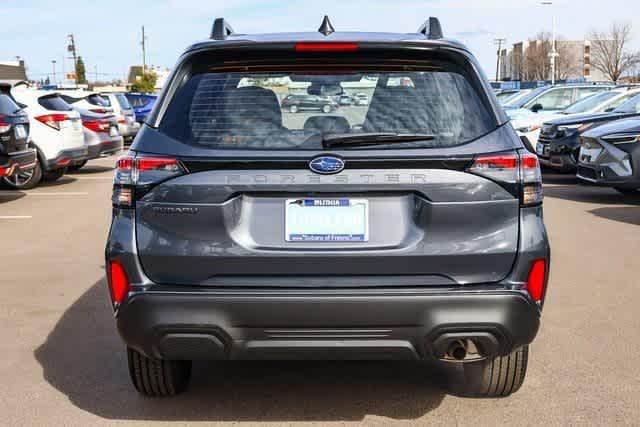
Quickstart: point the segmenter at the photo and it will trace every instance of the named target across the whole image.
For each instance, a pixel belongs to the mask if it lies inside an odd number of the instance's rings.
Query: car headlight
[[[620,144],[635,143],[640,142],[640,133],[618,133],[606,135],[601,137],[601,139],[607,142],[614,144]]]

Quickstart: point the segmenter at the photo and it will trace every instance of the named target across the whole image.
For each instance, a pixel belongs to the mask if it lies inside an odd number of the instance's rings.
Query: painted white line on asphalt
[[[30,219],[33,217],[29,215],[16,215],[14,216],[0,216],[0,219]]]
[[[53,192],[31,191],[24,191],[23,194],[30,196],[81,196],[88,195],[88,192]],[[17,194],[16,192],[8,191],[0,191],[0,196],[5,195],[13,195]]]

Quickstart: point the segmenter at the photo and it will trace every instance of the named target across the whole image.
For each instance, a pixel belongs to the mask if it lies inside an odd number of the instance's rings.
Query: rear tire
[[[46,181],[55,181],[59,179],[66,173],[67,169],[66,167],[64,168],[56,169],[51,171],[45,172],[43,175],[43,180]]]
[[[147,357],[132,348],[127,347],[127,355],[129,371],[132,382],[137,391],[145,396],[156,397],[174,396],[186,390],[189,382],[192,362],[188,361],[165,360]]]
[[[17,176],[15,175],[8,177],[3,177],[2,180],[3,185],[9,188],[16,190],[28,190],[33,188],[38,185],[42,178],[42,170],[39,158],[35,166],[31,171],[24,173],[16,172]]]
[[[491,360],[483,360],[481,369],[474,370],[472,375],[469,376],[469,384],[466,384],[463,394],[468,396],[485,398],[506,397],[518,391],[523,383],[526,375],[528,360],[528,344],[505,356],[499,356]]]
[[[614,187],[615,190],[624,195],[640,195],[640,189],[633,189],[617,187]]]

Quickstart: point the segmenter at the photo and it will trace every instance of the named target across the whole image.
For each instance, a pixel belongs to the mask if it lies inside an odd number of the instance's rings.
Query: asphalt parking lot
[[[0,412],[3,425],[89,425],[140,422],[232,422],[288,424],[303,421],[322,425],[340,423],[387,425],[396,423],[481,425],[640,424],[640,282],[640,198],[626,198],[611,189],[580,185],[569,175],[545,176],[545,216],[552,247],[552,274],[541,330],[531,349],[528,376],[520,392],[508,398],[489,400],[463,398],[444,393],[437,385],[439,380],[419,363],[273,362],[196,363],[190,391],[176,398],[156,400],[139,397],[130,385],[123,348],[116,334],[104,279],[103,251],[110,220],[110,197],[113,157],[92,162],[80,172],[26,192],[0,191],[0,264],[2,268],[0,294]]]

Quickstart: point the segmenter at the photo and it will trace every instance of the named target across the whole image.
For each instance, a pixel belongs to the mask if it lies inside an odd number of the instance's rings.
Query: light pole
[[[497,38],[493,40],[495,41],[494,42],[497,46],[497,54],[496,75],[496,81],[499,82],[501,78],[501,57],[502,45],[506,42],[506,38]]]
[[[52,65],[53,69],[53,78],[51,83],[54,84],[55,84],[56,78],[56,69],[55,71],[56,60],[51,60]]]
[[[554,85],[555,81],[556,58],[558,55],[556,49],[556,33],[555,26],[556,28],[555,19],[555,15],[552,11],[552,31],[551,50],[549,54],[551,70],[551,84]],[[554,2],[550,1],[542,1],[541,4],[545,6],[552,6]]]

